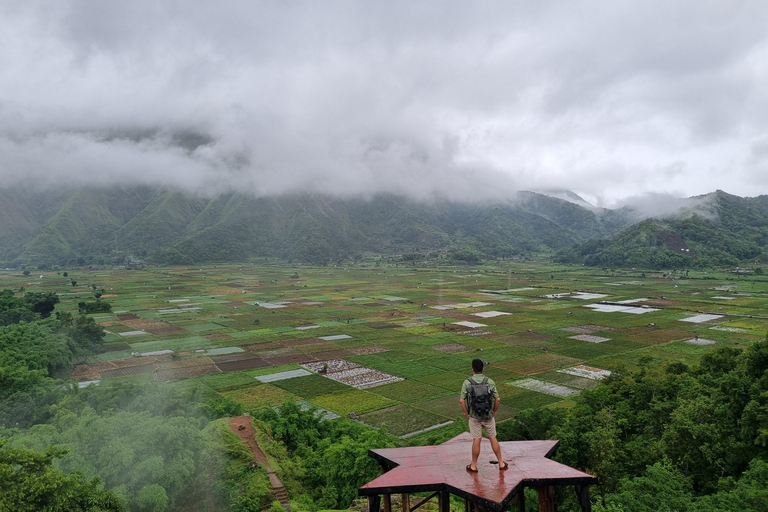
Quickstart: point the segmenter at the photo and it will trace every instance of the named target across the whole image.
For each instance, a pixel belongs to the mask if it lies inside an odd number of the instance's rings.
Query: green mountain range
[[[262,257],[299,262],[324,263],[371,254],[423,256],[438,253],[459,261],[553,253],[559,261],[604,266],[678,267],[735,263],[760,257],[768,241],[768,196],[742,198],[719,192],[695,198],[672,216],[638,221],[637,210],[590,208],[576,202],[525,191],[504,202],[470,203],[451,201],[420,202],[402,196],[380,195],[365,199],[303,194],[259,198],[234,192],[206,198],[175,190],[139,186],[48,190],[0,189],[0,262],[5,266],[22,265],[113,264],[139,259],[176,264],[247,260]]]
[[[735,265],[744,262],[754,263],[766,260],[766,249],[768,245],[768,196],[760,196],[753,198],[743,198],[719,191],[690,199],[691,206],[682,208],[672,215],[660,218],[650,218],[628,227],[612,237],[592,240],[558,251],[554,257],[558,261],[608,267],[677,268],[704,267]]]

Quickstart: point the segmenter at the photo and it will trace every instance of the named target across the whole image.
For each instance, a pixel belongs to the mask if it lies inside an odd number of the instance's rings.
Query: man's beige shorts
[[[496,437],[495,417],[484,419],[478,419],[470,417],[468,422],[470,433],[473,438],[482,438],[482,428],[485,428],[486,434],[488,438],[492,438]]]

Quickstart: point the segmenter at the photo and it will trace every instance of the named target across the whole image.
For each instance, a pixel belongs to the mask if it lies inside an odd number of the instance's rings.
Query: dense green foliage
[[[29,512],[120,512],[124,510],[120,501],[114,493],[104,490],[98,477],[87,481],[80,472],[63,473],[51,467],[53,460],[67,452],[50,446],[43,453],[23,448],[9,448],[5,446],[6,441],[0,441],[0,511]]]
[[[377,430],[346,419],[323,422],[315,409],[303,410],[294,402],[288,401],[276,410],[269,408],[259,410],[255,417],[266,426],[266,431],[284,447],[282,479],[285,485],[292,487],[293,495],[302,502],[301,494],[305,496],[304,502],[321,509],[339,509],[348,507],[357,496],[358,487],[380,474],[380,467],[368,454],[369,449],[396,446],[397,439],[383,430]]]
[[[81,390],[73,389],[64,394],[53,408],[53,417],[46,423],[35,425],[24,431],[16,431],[11,440],[12,446],[24,446],[40,449],[53,445],[67,449],[69,453],[62,455],[57,467],[64,472],[77,471],[89,476],[100,476],[108,489],[113,489],[130,511],[145,511],[184,510],[183,505],[206,492],[209,474],[206,467],[211,465],[212,449],[209,436],[203,433],[208,420],[199,407],[201,397],[195,388],[158,387],[152,384],[116,383],[102,387],[91,386]]]
[[[744,350],[727,347],[719,348],[704,356],[699,365],[690,368],[681,363],[671,363],[660,369],[645,369],[630,375],[613,374],[606,383],[591,391],[583,391],[572,410],[550,409],[520,412],[515,421],[501,424],[499,437],[506,439],[554,438],[562,441],[556,458],[567,464],[597,475],[601,484],[597,489],[603,503],[609,511],[680,510],[766,510],[768,506],[768,479],[760,479],[768,470],[768,343],[767,339]],[[760,503],[758,507],[742,508],[745,503]],[[668,509],[658,508],[662,501]]]

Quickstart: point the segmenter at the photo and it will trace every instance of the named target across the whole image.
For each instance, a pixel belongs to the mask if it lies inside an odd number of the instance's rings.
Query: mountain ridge
[[[266,258],[321,264],[350,258],[359,259],[363,254],[400,255],[405,253],[440,254],[467,261],[548,254],[563,262],[605,266],[690,266],[704,264],[731,264],[760,256],[768,243],[768,196],[741,198],[721,191],[682,200],[653,218],[643,218],[641,206],[627,206],[616,209],[580,206],[581,198],[572,193],[569,197],[577,202],[535,192],[520,192],[506,200],[492,202],[420,201],[387,193],[366,198],[343,198],[317,194],[297,194],[259,197],[233,192],[204,197],[171,188],[127,187],[88,187],[39,191],[28,189],[0,189],[0,262],[7,264],[61,265],[90,263],[109,264],[146,259],[162,263],[184,264]]]

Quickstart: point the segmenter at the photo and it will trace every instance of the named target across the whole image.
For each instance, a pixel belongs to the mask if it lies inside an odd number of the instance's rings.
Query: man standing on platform
[[[482,429],[484,428],[491,444],[492,449],[498,461],[499,470],[508,470],[508,464],[503,460],[500,446],[496,438],[495,416],[500,404],[500,398],[493,380],[483,375],[484,362],[475,358],[472,362],[472,369],[473,375],[464,381],[460,395],[460,401],[464,414],[468,418],[470,433],[473,439],[472,452],[472,462],[465,468],[471,472],[478,472],[477,465],[481,447]]]

